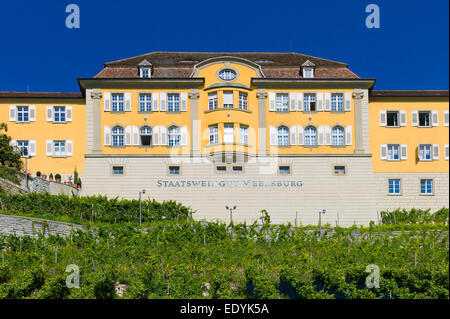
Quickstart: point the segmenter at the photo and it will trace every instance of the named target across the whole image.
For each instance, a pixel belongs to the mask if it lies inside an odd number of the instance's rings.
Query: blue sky
[[[92,0],[24,1],[2,1],[0,12],[0,71],[0,91],[44,91],[79,91],[77,77],[91,77],[101,70],[104,62],[130,57],[154,51],[184,51],[241,52],[253,51],[270,52],[297,52],[348,63],[351,70],[361,77],[377,77],[376,89],[449,89],[449,4],[448,0],[408,1],[355,0],[275,1],[173,1],[96,1]],[[366,5],[376,3],[381,11],[381,29],[369,29],[365,27]],[[81,29],[67,29],[65,25],[66,14],[65,9],[70,2],[80,6]]]

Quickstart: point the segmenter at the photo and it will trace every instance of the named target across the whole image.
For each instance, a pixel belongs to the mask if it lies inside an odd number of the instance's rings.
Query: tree
[[[6,123],[2,122],[0,125],[0,163],[3,165],[8,165],[17,169],[21,169],[23,164],[21,160],[21,155],[14,147],[10,145],[11,137],[7,135],[8,127]]]

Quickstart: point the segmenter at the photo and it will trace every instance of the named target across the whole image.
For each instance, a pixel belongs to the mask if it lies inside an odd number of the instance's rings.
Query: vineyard
[[[421,230],[393,235],[389,233],[371,232],[356,236],[353,229],[334,228],[319,236],[317,230],[270,224],[268,218],[263,225],[233,225],[232,233],[229,225],[217,223],[201,223],[189,219],[181,221],[163,220],[148,222],[144,232],[131,223],[113,224],[109,226],[99,226],[95,232],[75,232],[66,238],[51,236],[28,237],[0,236],[1,250],[0,279],[0,298],[67,298],[71,299],[88,298],[257,298],[318,298],[322,299],[337,298],[432,298],[449,299],[449,266],[448,231],[431,231]],[[66,267],[71,264],[78,265],[80,272],[80,288],[66,288]],[[366,267],[371,264],[379,267],[379,287],[366,288]],[[127,288],[122,297],[116,294],[115,287],[117,283],[124,284]]]

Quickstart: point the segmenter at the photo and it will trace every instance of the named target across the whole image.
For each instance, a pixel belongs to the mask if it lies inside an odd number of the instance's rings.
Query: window
[[[218,126],[216,125],[209,127],[209,144],[217,144],[219,143],[218,132]]]
[[[331,96],[331,107],[332,111],[343,111],[343,94],[341,93],[333,93]]]
[[[288,107],[289,103],[288,104],[289,99],[289,95],[286,93],[280,93],[276,94],[276,111],[288,111]]]
[[[29,110],[28,106],[18,106],[17,109],[17,122],[29,122]]]
[[[248,126],[241,125],[240,128],[240,143],[246,145],[248,145]]]
[[[431,112],[429,111],[419,111],[419,127],[429,127],[431,126],[431,122],[430,120],[431,116]]]
[[[119,112],[123,112],[124,110],[124,94],[121,93],[117,94],[113,94],[115,93],[111,94],[112,106],[112,111]]]
[[[242,166],[233,166],[233,172],[240,173],[244,170],[243,169]]]
[[[225,81],[231,81],[235,79],[236,77],[236,72],[234,70],[228,69],[224,69],[219,72],[219,78]]]
[[[390,144],[387,146],[388,152],[388,160],[399,160],[399,152],[400,146],[397,144]]]
[[[142,112],[148,112],[152,111],[152,95],[150,94],[146,94],[140,94],[139,97],[139,111]]]
[[[54,155],[55,157],[62,156],[66,156],[65,141],[54,141]]]
[[[307,93],[309,94],[304,94],[304,111],[315,111],[316,101],[316,96],[315,94],[311,94]]]
[[[216,169],[217,172],[226,172],[226,166],[217,166]]]
[[[113,175],[123,175],[124,171],[123,166],[113,166],[112,171]]]
[[[313,69],[311,68],[304,68],[303,71],[303,77],[306,78],[313,78]]]
[[[316,128],[311,126],[309,126],[305,128],[305,145],[312,146],[317,144],[316,133]]]
[[[28,157],[29,153],[29,142],[27,141],[17,141],[17,148],[20,153],[22,157]]]
[[[149,146],[151,145],[152,135],[152,130],[151,128],[147,126],[144,126],[140,129],[141,145],[145,146]]]
[[[334,166],[334,174],[337,175],[345,175],[346,173],[346,171],[345,166]]]
[[[224,127],[224,143],[234,143],[234,125],[232,124],[225,124]]]
[[[180,110],[180,99],[179,94],[169,94],[167,95],[168,99],[168,111],[171,112],[179,112]]]
[[[277,145],[282,146],[290,145],[289,144],[289,131],[287,127],[285,126],[279,126],[277,132]]]
[[[233,92],[223,92],[223,107],[226,108],[233,108]]]
[[[112,145],[115,146],[123,146],[124,144],[124,130],[122,127],[118,126],[117,126],[112,129]]]
[[[419,160],[424,161],[433,159],[432,158],[432,145],[430,144],[420,144],[419,146],[419,150],[418,154],[419,156]]]
[[[388,194],[400,194],[400,179],[389,179],[388,182]]]
[[[399,126],[399,122],[398,120],[399,116],[399,112],[395,111],[388,111],[386,112],[387,116],[387,121],[386,126],[391,127],[397,127]]]
[[[208,94],[208,109],[211,110],[216,109],[218,108],[218,104],[217,93],[212,93]]]
[[[290,166],[279,166],[279,174],[287,175],[290,174]]]
[[[65,107],[63,106],[55,106],[54,109],[54,122],[65,122],[66,120],[66,114]]]
[[[179,128],[175,126],[171,126],[168,130],[169,142],[169,146],[179,146],[180,144],[180,130]]]
[[[343,145],[344,145],[344,128],[339,126],[335,126],[337,127],[333,127],[332,132],[332,144],[336,146]]]
[[[141,71],[141,77],[144,78],[150,78],[150,69],[148,68],[142,68]]]
[[[239,108],[243,110],[247,110],[248,108],[248,97],[247,93],[243,93],[241,91],[239,94]]]
[[[178,166],[169,166],[169,174],[172,175],[179,175],[180,173],[180,167]]]
[[[432,179],[421,179],[420,184],[420,194],[424,194],[428,195],[433,193],[433,188],[432,190],[433,184],[433,183]]]

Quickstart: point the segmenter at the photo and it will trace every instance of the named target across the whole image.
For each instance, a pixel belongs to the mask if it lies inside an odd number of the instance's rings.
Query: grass
[[[0,177],[5,179],[17,185],[20,185],[20,180],[24,178],[25,178],[25,174],[16,170],[12,168],[7,167],[0,165]]]

